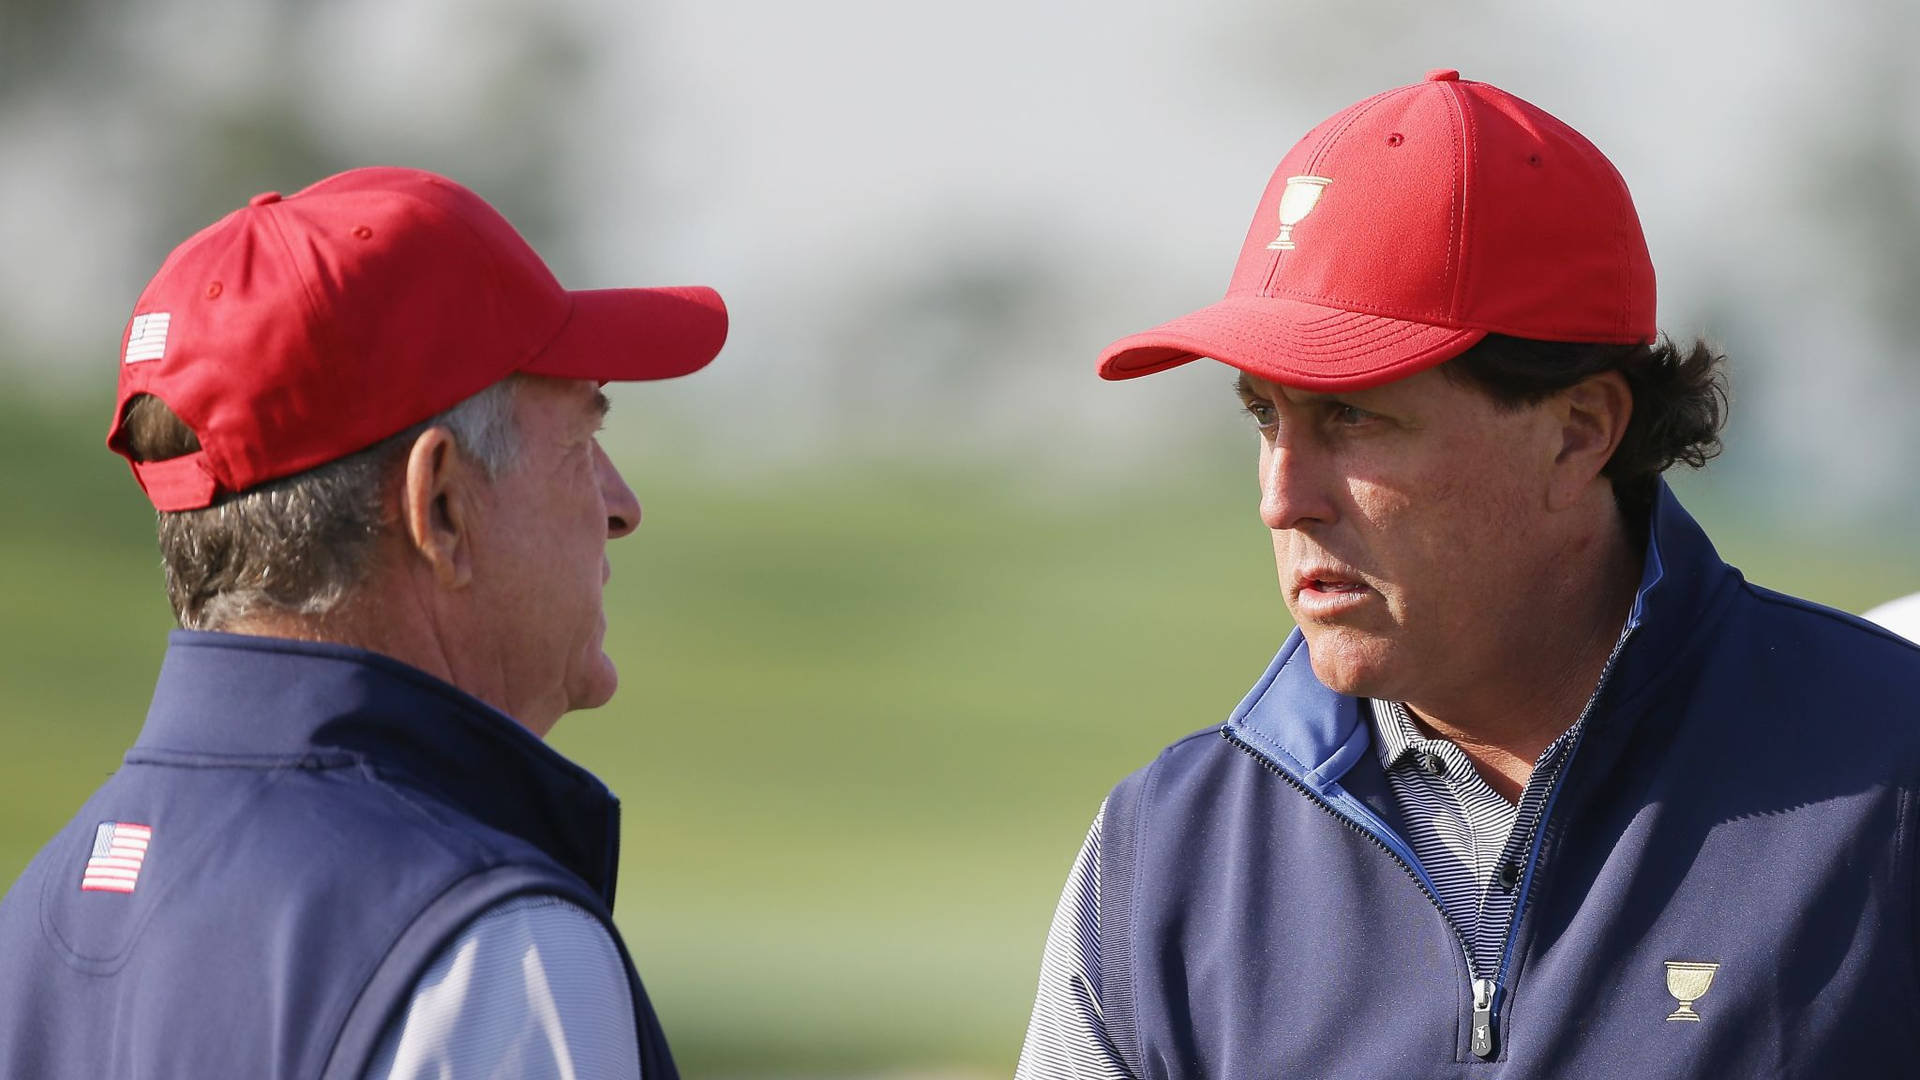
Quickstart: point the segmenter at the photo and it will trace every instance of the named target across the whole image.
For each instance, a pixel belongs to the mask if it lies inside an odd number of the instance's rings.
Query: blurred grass
[[[821,468],[802,480],[777,472],[753,481],[691,476],[652,456],[616,451],[647,510],[640,533],[614,547],[607,645],[623,671],[623,691],[609,708],[568,718],[553,741],[606,779],[625,800],[625,858],[618,915],[688,1075],[785,1076],[927,1068],[1009,1073],[1022,1035],[1042,938],[1065,870],[1105,789],[1175,736],[1218,720],[1258,672],[1287,629],[1237,443],[1134,483],[1052,485],[1007,468]],[[0,684],[7,692],[10,753],[0,758],[0,881],[7,882],[110,769],[138,728],[168,625],[148,514],[124,468],[99,447],[95,412],[0,408]],[[1854,610],[1920,586],[1920,556],[1865,531],[1763,524],[1715,502],[1711,483],[1691,483],[1687,495],[1728,557],[1759,581]]]

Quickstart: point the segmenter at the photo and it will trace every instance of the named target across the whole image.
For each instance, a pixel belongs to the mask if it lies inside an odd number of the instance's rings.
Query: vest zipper
[[[1371,830],[1340,811],[1315,792],[1274,763],[1264,755],[1223,727],[1220,732],[1227,742],[1251,757],[1258,763],[1306,797],[1313,804],[1340,823],[1368,840],[1390,857],[1415,884],[1432,905],[1456,940],[1465,961],[1475,992],[1475,1053],[1481,1041],[1478,1033],[1482,1013],[1479,987],[1484,983],[1489,987],[1488,1000],[1490,1008],[1492,982],[1478,979],[1471,946],[1446,912],[1444,906],[1418,870]],[[1487,1041],[1492,1039],[1492,1020],[1487,1019]]]
[[[1475,1053],[1484,1058],[1491,1058],[1495,1051],[1493,1036],[1497,1033],[1496,1006],[1503,990],[1508,963],[1529,896],[1538,857],[1540,842],[1545,833],[1565,777],[1569,771],[1583,742],[1587,723],[1611,677],[1618,659],[1637,625],[1628,620],[1604,664],[1595,686],[1572,729],[1572,739],[1554,774],[1538,818],[1534,821],[1528,843],[1527,865],[1521,879],[1513,908],[1509,915],[1495,976],[1490,982],[1486,1012],[1488,1023],[1488,1044],[1485,1054],[1479,1050],[1478,1026],[1476,1022]],[[1476,996],[1476,1018],[1480,1015]]]
[[[1527,863],[1509,920],[1494,978],[1481,978],[1470,943],[1455,924],[1420,872],[1370,829],[1345,814],[1250,745],[1234,736],[1225,726],[1220,730],[1225,739],[1310,800],[1313,804],[1380,848],[1416,883],[1453,934],[1467,963],[1473,1000],[1470,1049],[1475,1056],[1488,1061],[1498,1054],[1498,1011],[1509,957],[1529,894],[1538,855],[1538,845],[1557,799],[1562,782],[1584,738],[1586,723],[1607,684],[1619,656],[1635,628],[1631,621],[1622,631],[1606,661],[1592,693],[1573,726],[1573,737],[1558,767],[1529,842]]]
[[[1493,1031],[1494,1027],[1493,1002],[1496,984],[1493,980],[1476,978],[1472,981],[1473,1005],[1471,1036],[1471,1051],[1477,1056],[1487,1060],[1494,1055]]]

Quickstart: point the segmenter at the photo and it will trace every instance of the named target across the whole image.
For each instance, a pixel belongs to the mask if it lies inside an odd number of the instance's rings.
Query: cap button
[[[1456,69],[1431,69],[1425,76],[1426,81],[1459,81],[1460,75]]]
[[[265,206],[282,200],[283,196],[278,191],[266,191],[258,194],[249,199],[248,204],[253,207]]]

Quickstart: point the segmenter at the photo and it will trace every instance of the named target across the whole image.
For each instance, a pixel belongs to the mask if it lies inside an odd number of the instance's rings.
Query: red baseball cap
[[[1098,368],[1105,379],[1135,378],[1208,356],[1276,383],[1322,391],[1366,388],[1405,377],[1459,355],[1489,333],[1553,341],[1631,344],[1655,337],[1655,280],[1644,237],[1625,183],[1609,161],[1579,133],[1544,111],[1491,85],[1461,79],[1455,70],[1436,70],[1424,82],[1384,92],[1339,112],[1312,131],[1284,157],[1263,194],[1224,300],[1107,347]]]
[[[159,398],[196,433],[202,449],[173,460],[129,463],[156,508],[169,512],[207,507],[218,497],[336,460],[428,419],[515,372],[602,381],[663,379],[694,372],[714,358],[726,338],[727,312],[716,291],[703,287],[567,291],[507,220],[472,191],[441,176],[411,168],[359,168],[323,180],[290,197],[266,192],[176,247],[141,295],[122,343],[117,405],[107,445],[127,457],[123,424],[129,400],[144,393]]]

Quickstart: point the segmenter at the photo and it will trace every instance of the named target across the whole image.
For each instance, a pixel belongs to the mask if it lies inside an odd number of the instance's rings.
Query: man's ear
[[[415,439],[407,456],[400,494],[400,513],[405,535],[415,553],[428,564],[438,584],[449,589],[463,588],[472,579],[473,533],[481,509],[478,498],[483,480],[475,466],[460,452],[450,430],[432,426]]]
[[[1578,503],[1603,470],[1624,438],[1633,409],[1632,391],[1624,376],[1617,370],[1597,373],[1560,392],[1553,400],[1555,419],[1559,421],[1559,447],[1554,461],[1548,501],[1553,509],[1566,509]]]

